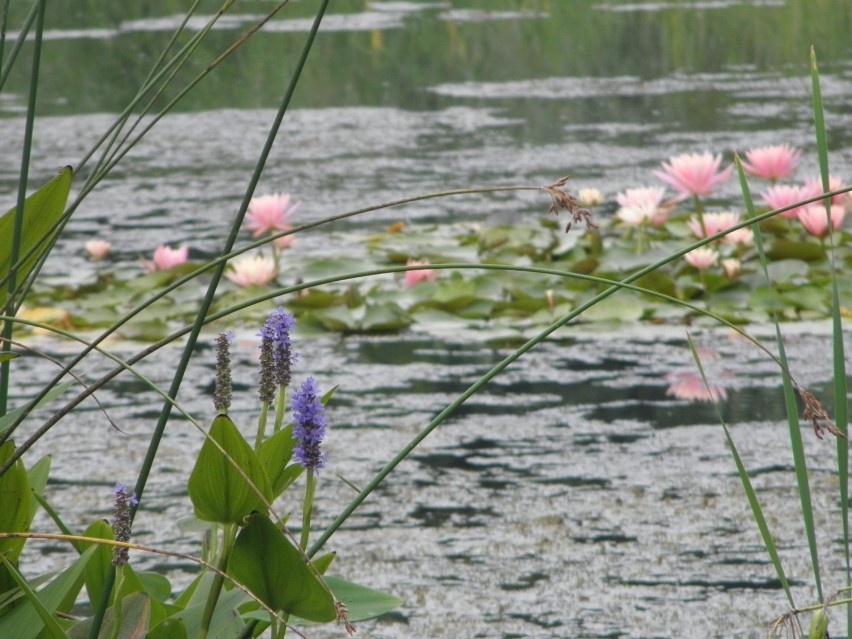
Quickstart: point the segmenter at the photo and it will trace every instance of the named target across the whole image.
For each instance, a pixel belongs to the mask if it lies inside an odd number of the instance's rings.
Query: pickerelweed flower
[[[773,185],[766,191],[761,194],[762,199],[772,210],[786,207],[813,196],[815,194],[807,192],[803,186],[785,185]],[[793,218],[797,217],[799,210],[803,207],[797,207],[778,214],[782,217]],[[822,192],[821,187],[818,192]]]
[[[722,158],[720,154],[713,156],[708,152],[700,153],[684,154],[672,157],[668,163],[662,162],[663,171],[655,171],[654,175],[680,194],[680,200],[689,196],[704,196],[712,192],[715,187],[731,178],[733,169],[730,165],[721,170],[720,166]]]
[[[160,245],[154,252],[152,261],[143,259],[143,264],[149,272],[162,271],[168,270],[184,263],[188,261],[188,245],[183,245],[176,249],[173,249],[165,245]]]
[[[428,282],[436,280],[438,274],[432,269],[420,269],[418,270],[410,270],[405,272],[405,282],[406,286],[411,287],[421,282]],[[423,266],[431,264],[428,260],[417,260],[409,258],[407,262],[407,266]]]
[[[240,287],[246,287],[254,285],[263,286],[268,284],[276,278],[277,274],[276,264],[273,258],[262,255],[248,256],[238,259],[231,263],[232,270],[226,271],[225,276]]]
[[[86,242],[85,247],[88,254],[91,259],[96,261],[104,259],[109,253],[112,245],[108,242],[103,240],[94,239]]]
[[[260,395],[261,401],[273,401],[278,387],[290,385],[292,366],[297,357],[291,348],[292,344],[290,334],[295,326],[295,318],[280,307],[271,313],[259,332],[261,339],[261,362]]]
[[[717,263],[719,255],[715,250],[705,246],[695,249],[685,254],[684,259],[692,266],[702,271],[709,268]]]
[[[800,209],[798,213],[798,218],[802,225],[810,234],[820,238],[825,237],[828,233],[828,218],[823,204],[816,204]],[[845,215],[846,210],[844,206],[838,205],[833,205],[830,207],[831,229],[835,230],[842,225]]]
[[[294,450],[294,454],[298,462],[307,469],[316,471],[324,467],[327,461],[327,453],[321,451],[320,446],[325,436],[326,424],[323,404],[314,379],[310,376],[302,384],[299,390],[294,393],[291,402],[294,428],[293,436],[298,442]]]
[[[290,205],[291,198],[290,194],[277,194],[254,197],[250,202],[246,216],[247,228],[252,231],[252,237],[259,237],[267,232],[283,231],[293,227],[288,222],[293,213],[299,208],[301,202]]]
[[[232,393],[232,384],[229,347],[234,338],[233,333],[229,331],[219,335],[216,341],[216,375],[214,389],[214,406],[218,414],[227,414],[231,403]]]
[[[742,163],[745,171],[755,176],[773,181],[791,177],[795,172],[801,152],[788,144],[755,148],[745,152],[747,160]]]
[[[125,542],[129,542],[131,537],[131,526],[132,522],[131,513],[131,508],[139,503],[134,493],[133,495],[129,494],[126,487],[117,482],[115,489],[111,492],[115,495],[115,506],[113,523],[112,527],[115,541]],[[127,548],[114,545],[112,565],[117,566],[127,565],[129,558],[129,552]]]
[[[803,191],[806,198],[817,196],[824,192],[821,178],[810,178],[806,179]],[[842,179],[829,175],[829,191],[833,191],[844,187],[844,183]],[[832,205],[842,205],[848,202],[849,194],[845,193],[832,196],[831,201]]]
[[[664,223],[668,213],[661,205],[665,189],[661,187],[643,187],[639,188],[627,189],[622,193],[616,194],[616,199],[620,207],[615,216],[629,226],[638,226],[647,224],[658,225]]]

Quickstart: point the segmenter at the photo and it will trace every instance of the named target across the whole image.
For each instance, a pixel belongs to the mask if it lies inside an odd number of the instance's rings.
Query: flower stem
[[[276,399],[274,429],[274,433],[276,433],[280,430],[284,420],[286,404],[286,385],[280,385]]]
[[[217,565],[218,571],[214,575],[202,619],[198,635],[198,639],[206,639],[219,596],[225,579],[224,574],[227,568],[230,552],[233,547],[237,530],[237,526],[233,524],[225,524],[223,530],[223,537],[220,557]]]
[[[269,402],[265,401],[261,403],[261,411],[259,416],[257,434],[255,444],[255,451],[259,452],[262,443],[264,439],[269,408]]]
[[[122,591],[125,579],[125,564],[117,567],[116,572],[116,576],[114,600],[114,618],[113,627],[110,635],[110,639],[118,639],[122,624]]]
[[[307,468],[306,475],[307,479],[306,484],[302,512],[302,526],[300,538],[300,546],[303,551],[306,550],[309,536],[313,501],[316,483],[314,468]]]

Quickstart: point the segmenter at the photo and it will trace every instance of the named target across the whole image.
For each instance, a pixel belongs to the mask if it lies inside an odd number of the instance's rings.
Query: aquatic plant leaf
[[[90,602],[100,602],[103,595],[105,585],[112,566],[112,546],[93,543],[80,543],[81,551],[93,547],[93,555],[84,572],[85,586]],[[89,525],[84,532],[82,536],[100,539],[113,540],[113,531],[110,525],[104,520],[98,520]]]
[[[0,353],[0,363],[14,359],[18,357],[20,353],[9,352]]]
[[[33,596],[38,599],[38,604],[50,613],[51,617],[63,601],[76,597],[82,587],[83,581],[83,572],[95,549],[90,547],[74,563],[63,571],[50,583]],[[32,598],[28,596],[25,602],[18,605],[0,618],[0,637],[13,637],[17,639],[36,639],[45,629],[45,623],[37,611]],[[60,637],[65,638],[64,632]]]
[[[0,532],[27,532],[33,515],[28,475],[22,461],[18,460],[0,479]],[[11,566],[15,566],[25,544],[26,539],[0,539],[0,554],[4,555]],[[0,593],[15,587],[16,580],[6,564],[0,568]],[[0,447],[0,466],[4,465],[11,457],[16,449],[13,441],[8,441]]]
[[[258,457],[265,471],[272,489],[273,498],[279,496],[284,489],[284,477],[286,468],[291,459],[295,441],[293,437],[293,425],[291,424],[282,429],[268,438],[262,443],[258,452]]]
[[[812,261],[824,259],[826,255],[825,249],[820,245],[813,242],[803,242],[784,239],[777,239],[766,252],[767,257],[771,260],[796,259],[807,261]]]
[[[244,519],[254,511],[265,512],[272,497],[269,481],[257,456],[229,417],[220,415],[215,418],[188,480],[188,492],[195,509],[196,516],[201,520],[242,525]]]
[[[57,229],[53,228],[62,216],[66,204],[72,181],[72,167],[64,167],[58,175],[40,188],[25,200],[21,232],[21,240],[19,258],[23,258],[33,251],[17,271],[17,283],[22,282],[32,269],[41,255],[50,247],[49,235],[55,235]],[[12,266],[12,239],[14,235],[16,211],[16,206],[0,217],[0,259],[0,281],[5,280]],[[5,304],[8,293],[7,285],[3,283],[0,287],[0,308]]]
[[[406,327],[410,325],[412,321],[410,317],[398,305],[391,303],[385,303],[383,304],[371,304],[366,307],[364,316],[360,323],[360,329],[367,331],[385,331],[398,330]]]
[[[155,626],[148,634],[147,639],[187,639],[187,633],[185,623],[180,619],[170,618]]]
[[[372,618],[386,613],[398,607],[403,603],[401,599],[392,595],[335,577],[326,577],[326,582],[338,600],[342,601],[348,608],[350,621],[354,622]]]
[[[115,638],[120,639],[144,639],[149,636],[148,629],[151,625],[151,599],[146,593],[135,592],[122,598],[122,612],[121,623]],[[99,634],[97,639],[112,639],[115,627],[115,610],[111,607],[106,611]],[[88,639],[91,631],[92,618],[87,618],[77,624],[67,632],[68,639]]]
[[[222,591],[217,601],[216,606],[207,635],[207,639],[237,639],[245,629],[245,625],[237,611],[238,608],[252,601],[248,595],[238,588]],[[213,573],[209,572],[202,573],[202,578],[194,583],[194,591],[186,608],[174,613],[170,619],[180,620],[184,625],[187,637],[193,638],[198,637],[204,612],[207,605],[206,601],[213,578]]]
[[[249,519],[248,525],[238,534],[229,562],[229,574],[248,588],[271,608],[314,622],[328,622],[336,619],[334,599],[315,574],[308,566],[302,554],[270,519],[264,515],[255,512]]]
[[[51,639],[68,639],[60,626],[57,620],[41,601],[35,592],[29,585],[24,577],[19,573],[14,565],[2,554],[0,554],[0,561],[5,569],[8,571],[12,578],[26,595],[27,601],[32,607],[34,613],[40,619],[46,635]],[[7,635],[16,637],[19,635]]]
[[[27,473],[31,494],[31,520],[38,508],[39,504],[38,499],[34,496],[37,494],[41,495],[45,489],[49,476],[52,459],[51,455],[47,455],[31,466]]]

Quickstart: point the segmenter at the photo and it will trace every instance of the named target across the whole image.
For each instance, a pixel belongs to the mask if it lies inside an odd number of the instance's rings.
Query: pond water
[[[396,594],[406,602],[398,612],[358,626],[369,637],[764,637],[771,619],[785,611],[786,602],[763,550],[712,407],[666,394],[693,371],[683,328],[583,326],[566,327],[473,398],[421,445],[332,540],[338,574]],[[844,2],[624,2],[496,0],[463,2],[334,2],[257,192],[288,191],[301,200],[300,222],[403,196],[471,185],[546,184],[570,174],[570,188],[595,187],[607,194],[648,183],[650,171],[672,154],[691,151],[724,152],[787,142],[804,149],[802,174],[816,175],[807,48],[815,43],[820,61],[833,173],[848,176],[852,155],[851,4]],[[82,244],[96,235],[112,241],[114,265],[129,273],[161,242],[189,243],[194,260],[214,256],[239,202],[316,6],[305,1],[285,8],[255,40],[190,94],[83,203],[45,269],[50,281],[93,277]],[[483,332],[433,329],[391,336],[299,337],[300,374],[314,374],[323,388],[341,384],[330,411],[332,464],[322,478],[317,526],[330,522],[352,496],[336,473],[361,486],[434,415],[515,346],[483,339]],[[49,9],[31,177],[34,184],[80,158],[123,108],[178,21],[183,2],[139,3],[55,1]],[[724,332],[698,331],[713,381],[728,391],[721,405],[767,509],[800,606],[815,599],[797,503],[777,372],[764,355]],[[114,432],[93,405],[58,424],[33,453],[55,455],[50,498],[74,526],[108,513],[109,490],[117,479],[132,484],[160,403],[132,378],[121,378],[98,396],[126,435]],[[475,195],[385,210],[301,233],[291,255],[360,255],[362,238],[399,220],[426,225],[473,224],[543,215],[548,203],[531,196]],[[189,512],[184,482],[202,438],[178,419],[169,428],[138,520],[137,541],[197,553],[196,539],[175,523]],[[807,436],[827,591],[842,586],[833,444]],[[790,352],[798,379],[829,400],[830,351],[824,325],[791,326]],[[0,100],[0,142],[11,160],[0,165],[0,191],[11,201],[16,181],[26,80],[17,72]],[[244,3],[202,45],[189,78],[274,5],[260,0]],[[252,417],[254,329],[241,327],[235,349],[236,414],[248,430]],[[180,400],[196,416],[210,415],[210,340],[200,347]],[[16,364],[15,393],[32,394],[50,370],[27,357]],[[180,353],[172,347],[159,353],[140,369],[165,385]],[[50,567],[61,548],[43,544],[44,556],[26,566],[32,572]],[[186,568],[138,557],[140,565],[178,571]],[[90,380],[107,368],[93,360],[82,370]],[[217,7],[202,1],[204,15],[189,24],[195,30]],[[734,203],[737,187],[729,182],[719,199]],[[339,636],[339,629],[321,629],[308,636]],[[60,358],[69,347],[46,343]]]

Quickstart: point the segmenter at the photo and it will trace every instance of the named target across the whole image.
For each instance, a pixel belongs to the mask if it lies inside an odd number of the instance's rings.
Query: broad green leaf
[[[82,586],[83,573],[88,562],[94,553],[95,548],[90,548],[81,555],[73,564],[63,571],[50,583],[38,592],[37,597],[41,606],[51,613],[55,612],[62,602],[77,594]],[[25,602],[21,603],[6,614],[0,617],[0,637],[20,639],[35,639],[44,629],[45,625],[33,604],[32,600],[28,598]]]
[[[410,325],[412,321],[410,317],[398,305],[391,303],[386,303],[382,304],[370,304],[366,306],[365,312],[360,324],[361,330],[368,331],[384,331],[399,330]]]
[[[35,248],[34,252],[25,260],[17,272],[16,280],[20,284],[32,269],[38,259],[50,246],[50,234],[55,234],[54,225],[62,218],[72,181],[72,171],[70,167],[66,167],[61,170],[59,175],[51,180],[30,196],[25,201],[21,232],[21,241],[18,259],[24,258]],[[12,266],[12,240],[15,228],[16,207],[14,207],[0,218],[0,283],[0,308],[6,303],[8,291],[6,279]]]
[[[0,363],[14,359],[19,357],[20,353],[8,352],[0,353]]]
[[[187,634],[186,627],[182,619],[170,618],[155,626],[148,634],[148,639],[187,639]]]
[[[33,515],[28,474],[20,458],[0,479],[0,532],[27,532]],[[16,565],[25,544],[26,539],[0,539],[0,551],[12,565]],[[14,576],[5,565],[0,568],[0,593],[15,587]],[[0,446],[0,466],[4,465],[11,457],[16,449],[14,443],[10,440]]]
[[[336,598],[346,604],[349,614],[349,620],[353,622],[368,619],[381,615],[398,607],[402,604],[402,600],[394,596],[357,584],[335,577],[325,577],[326,582],[333,592]]]
[[[207,639],[236,639],[241,636],[245,626],[236,609],[252,600],[241,589],[235,588],[228,591],[223,591],[218,598]],[[206,595],[209,590],[210,579],[199,582],[198,592],[205,596],[197,599],[193,597],[189,606],[185,609],[173,615],[170,619],[181,621],[185,628],[186,636],[191,638],[198,637],[202,619],[206,604]],[[204,573],[208,576],[212,577],[211,573]]]
[[[267,513],[267,505],[272,499],[272,491],[262,465],[257,456],[229,417],[220,414],[215,419],[200,452],[188,482],[188,492],[195,509],[196,516],[201,520],[222,523],[242,524],[244,519],[254,511]]]
[[[229,573],[238,581],[247,587],[271,608],[311,621],[326,622],[335,620],[336,615],[333,597],[306,563],[302,554],[266,516],[256,513],[250,517],[247,527],[239,533],[229,560]]]
[[[261,444],[258,456],[271,485],[273,498],[279,496],[284,489],[284,479],[285,469],[291,458],[295,442],[293,435],[293,425],[288,425],[267,439]]]
[[[87,543],[80,543],[81,552],[93,546],[93,557],[88,563],[84,573],[86,590],[90,601],[95,605],[102,599],[105,584],[112,567],[113,547],[105,544]],[[113,540],[113,531],[110,525],[104,520],[98,520],[89,525],[84,532],[82,536],[100,539]]]
[[[39,503],[34,494],[43,494],[45,488],[48,480],[52,461],[52,457],[48,455],[43,457],[28,470],[28,479],[31,490],[33,494],[31,498],[31,521],[38,507]]]

